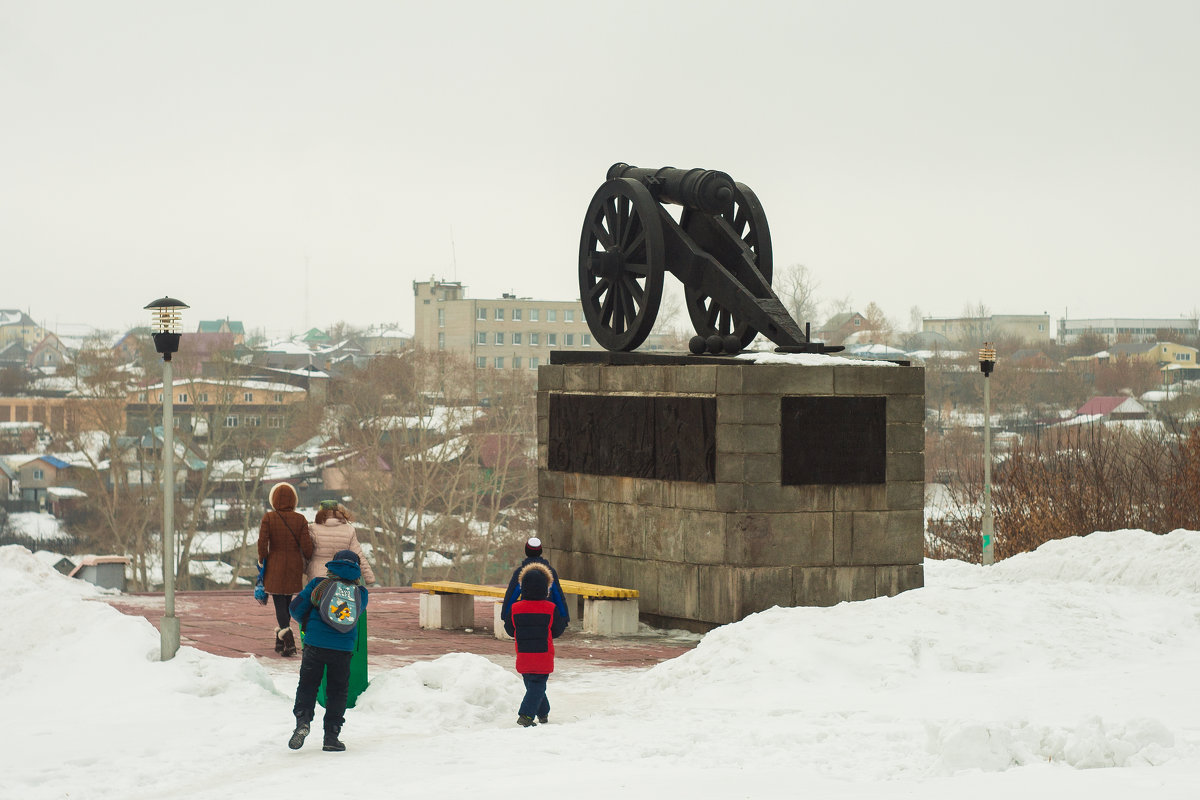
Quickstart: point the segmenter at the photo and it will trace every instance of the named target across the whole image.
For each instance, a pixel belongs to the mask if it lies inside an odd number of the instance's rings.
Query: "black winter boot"
[[[517,722],[521,727],[533,727],[537,725],[533,718],[529,716],[519,714]]]
[[[347,750],[345,746],[338,738],[338,734],[340,733],[340,729],[326,729],[324,733],[323,751],[339,752]]]
[[[275,628],[274,647],[274,651],[278,654],[282,654],[284,647],[281,637],[284,629],[280,628]]]
[[[282,645],[282,649],[281,654],[285,657],[289,657],[294,656],[297,652],[294,635],[290,627],[283,630],[281,635]]]
[[[296,727],[288,743],[289,749],[297,750],[301,748],[307,735],[310,733],[310,725],[306,722],[298,722]]]

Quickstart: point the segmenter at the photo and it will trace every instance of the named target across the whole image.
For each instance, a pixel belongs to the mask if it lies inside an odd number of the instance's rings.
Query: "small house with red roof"
[[[1147,408],[1142,404],[1132,397],[1118,396],[1102,396],[1090,398],[1076,413],[1076,418],[1089,417],[1096,419],[1115,420],[1128,420],[1145,419],[1149,416]]]

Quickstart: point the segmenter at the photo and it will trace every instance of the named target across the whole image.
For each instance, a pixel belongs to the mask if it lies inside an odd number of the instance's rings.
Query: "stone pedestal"
[[[824,605],[888,595],[923,585],[924,369],[919,367],[852,363],[833,358],[828,365],[760,364],[732,358],[676,357],[648,363],[555,363],[538,369],[539,533],[559,574],[575,580],[638,589],[642,619],[657,624],[703,631],[773,606]],[[556,361],[569,360],[571,353],[556,353]]]
[[[475,624],[474,615],[474,596],[465,594],[439,594],[421,593],[419,603],[419,624],[422,629],[451,629],[473,628]]]
[[[639,603],[637,599],[616,599],[584,598],[583,629],[585,633],[596,635],[629,635],[637,632],[639,619]]]

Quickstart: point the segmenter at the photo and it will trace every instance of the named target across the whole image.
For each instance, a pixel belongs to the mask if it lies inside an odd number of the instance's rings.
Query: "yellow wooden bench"
[[[639,594],[637,590],[560,579],[560,585],[574,613],[573,617],[578,616],[578,604],[572,601],[572,596],[583,599],[582,625],[584,632],[599,635],[617,635],[637,632]],[[506,591],[505,587],[450,581],[423,581],[412,584],[413,588],[424,591],[420,599],[419,615],[420,625],[423,629],[449,629],[474,627],[474,596],[481,596],[502,600]],[[494,603],[493,620],[494,633],[497,638],[507,639],[500,616],[502,603]]]

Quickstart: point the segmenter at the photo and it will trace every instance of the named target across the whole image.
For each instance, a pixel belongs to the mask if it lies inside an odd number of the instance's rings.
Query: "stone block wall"
[[[706,363],[638,364],[555,364],[539,368],[538,407],[539,469],[539,533],[559,574],[572,579],[639,589],[642,618],[660,624],[703,631],[773,606],[827,605],[894,594],[923,585],[924,411],[924,369],[915,366],[837,364],[814,366],[705,359]],[[594,396],[607,397],[618,410],[624,398],[711,398],[715,403],[715,452],[711,453],[713,481],[701,482],[561,471],[564,425],[550,416],[571,408],[572,394],[594,405]],[[866,405],[879,411],[868,421],[867,454],[839,452],[840,430],[858,431],[859,422],[851,418],[850,429],[837,429],[832,420],[794,415],[784,420],[785,398],[822,398],[803,407],[840,409],[835,398],[876,398]],[[785,485],[783,474],[819,475],[822,464],[844,456],[866,460],[837,473],[861,475],[857,483]],[[620,426],[616,420],[569,420],[572,425]],[[784,470],[785,459],[804,458],[804,470]],[[821,445],[821,425],[830,421],[834,437]]]

